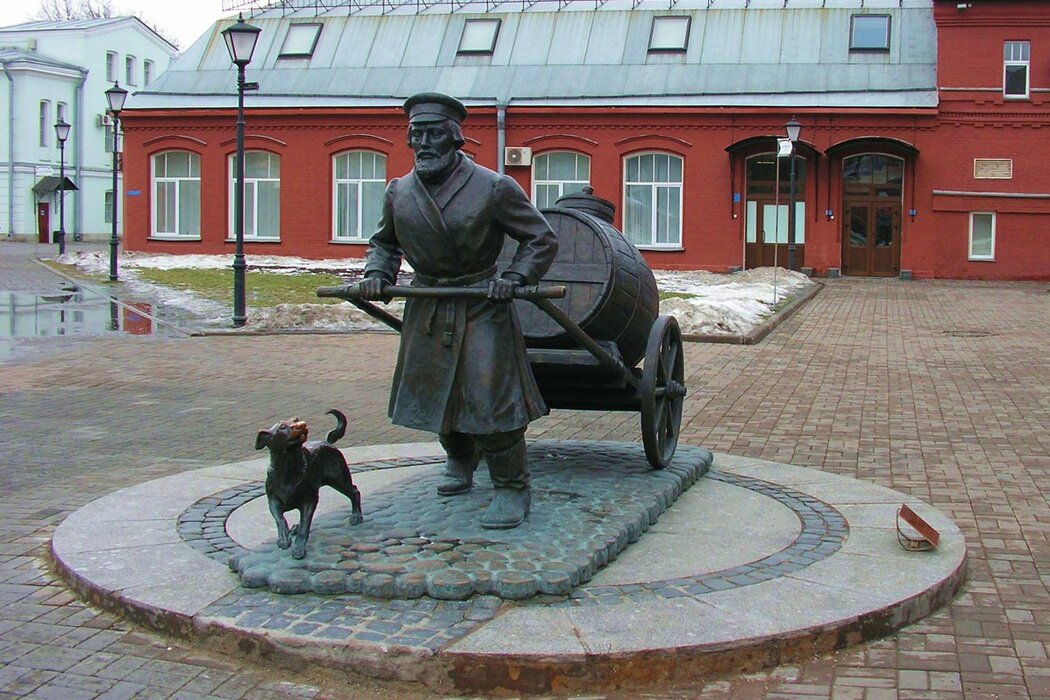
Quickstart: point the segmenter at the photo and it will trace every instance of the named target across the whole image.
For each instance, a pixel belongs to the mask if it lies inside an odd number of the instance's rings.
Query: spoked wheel
[[[687,391],[684,381],[683,349],[680,328],[675,318],[671,316],[659,316],[653,325],[649,335],[640,387],[641,429],[646,457],[653,468],[662,469],[669,464],[676,450],[680,429],[684,397]]]

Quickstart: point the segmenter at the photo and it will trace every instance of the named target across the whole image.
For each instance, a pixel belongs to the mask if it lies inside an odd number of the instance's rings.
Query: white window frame
[[[110,83],[115,82],[117,79],[118,72],[117,63],[118,54],[114,51],[106,51],[106,81]]]
[[[850,52],[886,52],[890,50],[891,34],[891,16],[886,14],[851,14],[849,47]],[[862,24],[866,23],[873,24],[875,19],[883,20],[884,26],[883,40],[878,43],[858,43],[857,33],[858,21]]]
[[[691,17],[687,15],[670,15],[666,16],[653,16],[648,47],[648,51],[653,53],[670,52],[685,52],[688,46],[691,24]]]
[[[997,217],[995,212],[981,211],[979,212],[970,212],[969,217],[968,252],[968,259],[972,261],[995,261],[995,248]],[[985,216],[990,217],[990,249],[988,253],[974,253],[974,221],[977,216]]]
[[[385,193],[386,181],[387,157],[384,153],[363,149],[354,149],[335,154],[332,158],[332,240],[340,242],[366,242],[375,231],[376,222],[365,222],[365,199],[362,195],[366,184],[381,184]],[[339,160],[355,154],[368,154],[373,156],[373,177],[355,177],[338,178]],[[340,232],[339,227],[340,218],[339,214],[341,205],[349,207],[349,202],[344,205],[340,200],[341,186],[351,187],[356,186],[358,193],[355,210],[346,218],[355,222],[355,230],[348,232]],[[382,176],[375,175],[381,166]]]
[[[1015,99],[1020,100],[1029,99],[1030,93],[1031,74],[1030,57],[1030,42],[1026,40],[1004,41],[1003,91],[1004,99]],[[1024,67],[1025,82],[1023,94],[1007,92],[1007,77],[1009,68]]]
[[[125,58],[125,83],[129,86],[138,86],[137,73],[137,61],[135,56],[131,55],[127,55]]]
[[[202,237],[200,231],[201,217],[201,191],[200,187],[201,179],[200,175],[201,159],[200,155],[191,151],[173,149],[153,154],[150,159],[151,165],[151,237],[181,240],[198,240]],[[183,183],[198,182],[197,217],[198,226],[196,232],[179,233],[180,225],[181,208],[183,193]],[[157,211],[159,200],[158,191],[160,185],[174,184],[174,221],[173,230],[161,232],[157,230]],[[173,153],[184,153],[189,157],[188,164],[189,176],[168,176],[158,177],[156,173],[158,159]],[[196,176],[193,175],[194,165],[196,159]]]
[[[465,20],[457,52],[457,54],[493,54],[501,26],[501,20],[497,18],[473,18]]]
[[[666,250],[683,250],[683,224],[682,220],[684,184],[684,158],[674,153],[654,151],[626,155],[623,160],[623,192],[624,212],[623,217],[625,237],[639,249]],[[632,160],[650,156],[669,158],[668,165],[675,160],[679,165],[680,180],[676,181],[661,181],[654,178],[652,181],[634,180],[629,179],[630,164]],[[632,232],[628,232],[628,223],[631,218],[631,200],[628,194],[631,187],[651,187],[650,204],[649,241],[632,241]],[[657,242],[656,237],[660,216],[659,200],[661,191],[677,193],[677,209],[675,213],[677,222],[676,240]],[[654,159],[654,173],[657,166]]]
[[[103,209],[104,215],[104,223],[112,224],[113,220],[113,208],[114,198],[112,189],[107,189],[104,193],[104,205]]]
[[[39,105],[39,146],[44,148],[49,147],[51,142],[50,137],[53,128],[53,124],[51,118],[51,100],[40,100]]]
[[[244,201],[245,205],[243,238],[247,241],[280,241],[281,158],[279,154],[260,150],[245,151]],[[260,199],[259,195],[261,183],[277,183],[277,212],[276,233],[268,235],[259,235],[260,214],[259,209]],[[236,182],[236,154],[231,154],[228,159],[229,187],[228,228],[228,239],[232,240],[235,236]],[[267,158],[267,176],[250,175],[247,166],[250,154],[265,154]]]
[[[144,60],[143,65],[143,87],[147,87],[151,84],[153,77],[154,62],[150,60]]]
[[[532,186],[531,199],[537,207],[555,206],[557,199],[566,195],[581,191],[590,184],[591,159],[589,155],[567,150],[552,150],[534,156],[532,166]],[[549,177],[549,157],[557,155],[572,155],[576,158],[575,170],[576,178],[567,180],[553,179]],[[542,206],[539,202],[539,187],[557,187],[557,194],[553,199]],[[541,165],[546,165],[548,177],[541,177],[539,171]],[[586,177],[581,177],[581,164],[585,167]]]

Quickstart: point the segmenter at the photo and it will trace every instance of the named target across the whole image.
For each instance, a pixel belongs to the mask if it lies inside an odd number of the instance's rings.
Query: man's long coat
[[[391,392],[389,415],[395,424],[440,433],[492,434],[524,428],[531,420],[548,413],[529,366],[518,320],[511,303],[494,303],[487,300],[442,300],[411,298],[406,301],[400,349]],[[495,274],[495,265],[507,235],[519,243],[511,265],[501,273],[515,272],[529,284],[537,284],[557,253],[557,239],[549,225],[514,180],[479,166],[461,154],[449,178],[431,193],[414,172],[390,182],[385,193],[382,222],[370,241],[365,274],[381,273],[389,282],[394,282],[403,256],[415,270],[415,286],[486,287]]]

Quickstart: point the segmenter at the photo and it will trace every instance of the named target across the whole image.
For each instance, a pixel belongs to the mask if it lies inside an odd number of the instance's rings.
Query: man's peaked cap
[[[409,118],[409,123],[451,120],[460,123],[466,119],[467,111],[463,104],[454,97],[438,93],[427,92],[417,94],[410,97],[405,101],[403,108]]]

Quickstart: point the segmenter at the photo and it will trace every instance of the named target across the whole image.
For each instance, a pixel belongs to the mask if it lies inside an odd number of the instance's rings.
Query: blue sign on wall
[[[126,194],[128,195],[126,196],[140,196],[142,191],[138,190],[128,190]]]

